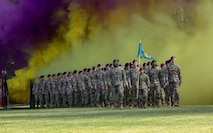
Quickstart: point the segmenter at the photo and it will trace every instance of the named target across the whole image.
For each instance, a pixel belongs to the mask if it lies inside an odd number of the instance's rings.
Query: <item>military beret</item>
[[[44,75],[41,75],[40,78],[44,78]]]
[[[148,62],[147,65],[150,65],[151,63],[152,62]]]
[[[63,72],[63,75],[68,74],[65,72]]]
[[[115,62],[119,62],[119,59],[115,59],[114,58],[113,63]]]
[[[125,67],[128,67],[129,65],[129,63],[125,63]]]
[[[61,75],[61,73],[57,73],[57,76]]]
[[[167,60],[166,59],[165,64],[167,64],[171,61]]]
[[[90,72],[92,70],[89,68],[88,67],[87,72]]]
[[[56,74],[52,74],[52,77],[56,76]]]
[[[87,70],[87,68],[83,68],[85,69],[82,71],[86,72]]]
[[[93,65],[92,70],[95,70],[96,67],[94,66]]]
[[[133,63],[138,62],[137,60],[133,60]]]
[[[106,67],[110,66],[108,65],[110,64],[106,64]]]
[[[81,71],[80,70],[78,74],[81,74],[83,72]]]
[[[169,59],[172,60],[177,57],[173,56]]]
[[[152,60],[151,64],[155,62],[156,64],[157,61],[156,60]]]
[[[102,64],[98,64],[97,67],[100,67],[101,65]]]
[[[162,68],[165,64],[163,63],[159,66]]]
[[[73,74],[74,72],[74,74],[77,73],[77,70],[74,70]]]
[[[51,77],[51,74],[48,74],[47,77]]]
[[[146,63],[143,63],[143,67],[147,66],[146,65]]]

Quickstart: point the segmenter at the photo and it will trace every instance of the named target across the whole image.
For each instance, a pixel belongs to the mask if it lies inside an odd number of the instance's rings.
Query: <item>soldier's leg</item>
[[[118,107],[117,106],[117,102],[116,104],[117,101],[115,100],[117,100],[116,95],[116,87],[113,86],[112,89],[112,99],[114,108]]]
[[[138,96],[138,107],[141,108],[142,108],[143,104],[142,103],[143,98],[142,100],[143,96],[143,89],[139,89]]]
[[[146,108],[147,104],[148,93],[147,89],[143,89],[143,96],[142,100],[143,108]]]
[[[119,85],[118,88],[118,105],[119,109],[123,109],[123,104],[124,90],[123,85]]]
[[[174,94],[173,93],[174,97],[173,100],[174,98],[174,102],[172,103],[176,104],[174,105],[179,107],[180,98],[179,93],[179,83],[175,83],[174,86],[174,92],[173,90]]]
[[[100,103],[101,93],[101,88],[99,87],[97,87],[96,94],[96,106],[99,107],[100,107]]]
[[[86,89],[84,94],[85,98],[85,104],[84,102],[86,108],[87,106],[88,108],[89,102],[89,95],[90,89]]]
[[[156,99],[155,104],[158,106],[156,107],[160,107],[160,103],[161,93],[161,89],[160,85],[156,85],[156,96],[155,101]]]
[[[59,108],[60,106],[59,98],[59,94],[57,92],[55,95],[55,100],[56,108]]]
[[[66,106],[66,102],[67,96],[64,92],[62,95],[62,102],[64,109]]]
[[[45,99],[46,107],[49,108],[49,94],[45,94]]]
[[[166,105],[169,105],[169,85],[168,85],[164,88],[165,96],[165,101]]]
[[[162,106],[166,105],[165,104],[165,93],[163,88],[161,86],[160,91],[160,98]]]
[[[40,108],[43,108],[43,95],[41,94],[39,94],[39,102]]]
[[[150,95],[150,106],[155,107],[155,90],[154,86],[150,88],[150,93],[149,91]]]
[[[168,89],[170,89],[169,93],[170,101],[170,105],[173,106],[174,104],[174,83],[170,83],[170,88]]]

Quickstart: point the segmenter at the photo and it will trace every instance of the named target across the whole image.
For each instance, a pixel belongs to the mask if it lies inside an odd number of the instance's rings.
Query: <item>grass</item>
[[[178,132],[185,133],[213,133],[213,105],[204,106],[184,106],[177,108],[158,108],[136,109],[126,108],[123,110],[118,110],[102,108],[76,108],[72,109],[68,108],[56,109],[18,109],[0,110],[0,133],[33,133],[37,132],[42,133],[56,133],[67,132],[88,133],[92,132],[97,133],[103,133],[107,132],[114,133],[120,132],[124,133],[151,132],[174,133]]]

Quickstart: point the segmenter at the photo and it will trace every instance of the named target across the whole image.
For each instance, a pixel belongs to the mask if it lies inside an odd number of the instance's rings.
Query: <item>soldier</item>
[[[43,98],[45,84],[44,80],[44,76],[42,76],[44,75],[40,76],[38,84],[37,88],[38,86],[38,92],[39,102],[40,108],[44,108],[43,103],[44,105],[44,96]]]
[[[35,82],[32,89],[32,92],[34,96],[35,100],[36,108],[38,108],[39,103],[38,90],[38,83]],[[0,81],[0,83],[1,83],[1,82]]]
[[[139,81],[139,75],[138,62],[137,60],[133,60],[133,66],[131,70],[130,70],[131,86],[132,87],[131,90],[131,97],[132,103],[131,103],[133,107],[137,107],[138,103],[137,104],[138,99],[137,101],[138,97]]]
[[[113,62],[113,67],[110,71],[110,75],[109,73],[111,79],[112,89],[113,98],[114,106],[117,109],[121,109],[121,110],[123,109],[123,105],[124,87],[128,86],[127,85],[126,76],[124,69],[121,67],[119,67],[119,60],[117,59],[116,58]]]
[[[180,67],[176,64],[176,59],[173,55],[170,60],[171,62],[168,66],[168,77],[170,89],[170,97],[172,98],[171,101],[171,106],[174,106],[172,105],[179,107],[180,98],[179,93],[179,86],[181,86],[182,80],[181,71]]]
[[[147,101],[149,88],[150,88],[150,82],[149,78],[147,74],[145,74],[145,70],[144,68],[140,68],[139,83],[139,94],[138,98],[139,108],[144,107],[142,108],[146,108]]]
[[[147,62],[147,66],[145,70],[145,74],[147,74],[149,76],[148,73],[151,68],[151,62]],[[148,95],[147,102],[147,106],[150,106],[151,104],[151,95],[149,90]],[[149,77],[149,78],[150,78],[151,77]]]
[[[62,75],[63,74],[59,73],[57,75],[56,81],[57,79],[57,85],[59,93],[58,92],[59,102],[59,107],[61,107],[63,100],[62,95],[63,97],[62,90],[63,83],[62,80]]]
[[[76,98],[78,100],[76,101],[81,101],[81,106],[84,107],[84,103],[85,99],[84,92],[85,88],[83,76],[83,72],[81,71],[79,71],[77,81],[77,94],[78,94]]]
[[[51,86],[53,93],[53,99],[52,100],[54,101],[51,101],[51,105],[53,105],[53,107],[58,107],[56,108],[60,107],[59,98],[59,86],[58,81],[55,73],[54,75],[53,73],[51,82]]]
[[[70,72],[68,73],[67,86],[66,94],[67,94],[68,107],[73,107],[73,93],[74,91],[72,85],[72,79],[73,77],[72,72]]]
[[[161,83],[162,91],[161,94],[163,91],[165,95],[164,98],[164,102],[167,106],[169,103],[169,89],[168,74],[168,68],[167,70],[168,61],[164,62],[166,63],[166,65],[162,63],[161,66],[161,75],[160,79]]]
[[[50,102],[50,95],[51,91],[50,93],[51,89],[51,76],[49,73],[47,76],[47,80],[45,82],[45,93],[44,91],[45,95],[45,99],[46,107],[49,108]]]
[[[84,68],[86,69],[84,69],[84,73],[83,77],[85,86],[84,95],[84,107],[88,107],[89,103],[89,97],[90,91],[92,87],[91,80],[89,74],[89,69]]]
[[[97,82],[95,83],[97,83],[96,98],[96,106],[99,107],[101,107],[99,106],[104,104],[102,104],[104,101],[104,94],[103,96],[102,92],[104,88],[104,80],[105,82],[104,76],[104,72],[103,72],[101,64],[99,64],[97,65],[98,69],[96,72],[96,73],[95,77]]]
[[[73,90],[74,92],[74,107],[77,107],[78,103],[78,100],[79,92],[77,88],[78,76],[77,70],[74,70],[73,75],[73,77],[71,81]]]
[[[106,93],[105,102],[107,107],[109,108],[112,103],[112,97],[111,99],[112,94],[111,87],[111,85],[112,87],[109,73],[110,71],[110,64],[106,64],[105,76],[106,82]]]
[[[130,104],[131,95],[131,91],[130,88],[132,88],[131,85],[130,70],[130,68],[129,63],[126,63],[125,66],[124,71],[125,69],[126,78],[128,85],[128,86],[124,88],[124,106],[126,106]]]
[[[148,75],[150,79],[150,91],[151,101],[152,107],[156,107],[154,106],[160,107],[160,103],[159,105],[160,99],[160,91],[161,87],[160,80],[160,68],[157,67],[156,60],[153,60],[151,63],[152,67],[151,68],[148,72]]]
[[[90,97],[91,107],[94,107],[96,104],[96,93],[97,87],[96,72],[96,68],[97,67],[93,66],[92,71],[90,73],[90,77],[92,85],[92,88],[90,92]]]
[[[63,76],[60,80],[61,84],[61,94],[62,102],[62,106],[64,107],[68,106],[66,105],[67,99],[67,92],[66,94],[68,85],[67,73],[65,72],[64,71]]]

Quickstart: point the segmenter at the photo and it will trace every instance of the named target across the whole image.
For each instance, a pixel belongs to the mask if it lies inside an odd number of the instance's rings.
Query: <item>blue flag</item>
[[[142,42],[140,40],[139,44],[138,53],[138,57],[142,58],[151,59],[149,60],[153,59],[152,56],[147,55],[144,51],[143,47],[142,46]]]

